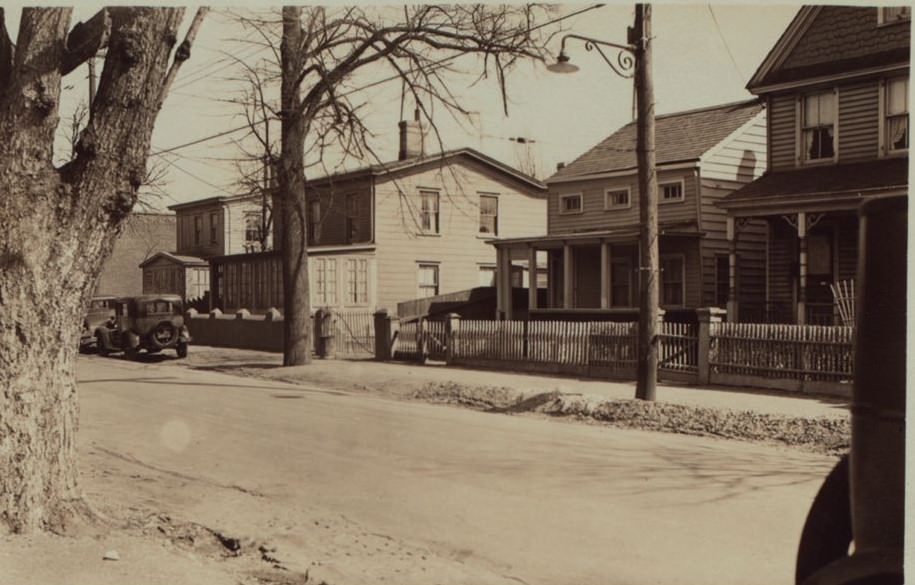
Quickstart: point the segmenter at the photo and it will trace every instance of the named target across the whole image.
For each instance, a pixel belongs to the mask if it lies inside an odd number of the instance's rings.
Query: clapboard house
[[[761,304],[744,303],[738,309],[741,320],[823,324],[836,323],[833,293],[829,285],[855,278],[858,254],[858,208],[864,200],[908,193],[910,7],[805,6],[799,12],[749,82],[747,88],[766,103],[768,112],[766,132],[769,156],[764,175],[725,198],[720,205],[727,210],[730,233],[739,248],[746,221],[766,222],[766,273],[765,296]],[[746,260],[739,252],[734,259],[739,270]],[[731,285],[739,291],[744,284],[739,280]]]
[[[489,242],[496,237],[520,235],[545,229],[546,186],[541,182],[470,147],[429,155],[424,152],[424,132],[418,120],[400,122],[399,159],[309,180],[306,186],[310,290],[312,307],[330,307],[342,311],[385,309],[395,313],[399,302],[474,288],[493,285],[496,262],[495,253]],[[238,254],[211,259],[215,306],[227,311],[243,308],[259,312],[271,307],[282,307],[280,250],[261,254]],[[282,241],[283,218],[278,215],[274,221],[276,248]]]
[[[635,121],[621,128],[548,179],[547,232],[543,235],[499,239],[493,242],[499,254],[498,314],[509,319],[513,316],[511,285],[507,277],[512,266],[545,253],[548,257],[548,292],[545,304],[540,304],[534,287],[527,288],[531,317],[572,318],[575,314],[590,315],[632,312],[639,302],[639,195]],[[656,121],[659,239],[661,276],[660,305],[669,311],[714,306],[726,307],[729,302],[726,215],[715,203],[759,176],[766,165],[766,112],[757,99],[659,116]],[[741,294],[749,301],[763,298],[764,268],[764,235],[759,226],[749,226],[738,250],[745,262],[740,266]]]

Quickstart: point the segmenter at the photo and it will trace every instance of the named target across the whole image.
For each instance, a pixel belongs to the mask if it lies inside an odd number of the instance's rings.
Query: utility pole
[[[656,398],[659,345],[659,300],[658,201],[656,169],[654,100],[651,55],[651,4],[637,4],[631,44],[635,45],[635,86],[637,98],[637,160],[638,168],[640,231],[640,260],[639,264],[640,296],[638,355],[636,398],[653,402]]]

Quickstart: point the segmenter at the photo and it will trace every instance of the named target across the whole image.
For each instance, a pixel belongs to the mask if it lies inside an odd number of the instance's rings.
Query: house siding
[[[621,177],[551,184],[547,205],[547,217],[549,234],[570,233],[638,226],[639,222],[639,195],[637,175],[634,173]],[[684,201],[659,203],[658,212],[659,223],[672,223],[697,221],[697,183],[694,169],[658,171],[658,184],[682,180],[684,184]],[[604,210],[604,198],[606,189],[623,189],[628,188],[630,192],[630,204],[628,208]],[[583,197],[583,212],[575,214],[559,214],[560,199],[563,195],[581,193]]]
[[[879,103],[879,84],[873,80],[866,83],[841,86],[839,92],[839,147],[838,154],[840,162],[852,162],[874,158],[878,155]]]
[[[796,119],[797,97],[793,94],[783,94],[771,96],[771,108],[768,115],[771,142],[769,146],[768,153],[771,170],[777,170],[795,167],[797,163]]]
[[[245,212],[263,212],[260,198],[255,199],[220,202],[216,201],[206,204],[177,210],[177,254],[206,258],[214,256],[248,252],[245,247]],[[199,243],[195,241],[194,217],[200,217],[202,224],[201,234]],[[211,239],[211,219],[214,213],[216,218],[216,240]],[[272,239],[268,238],[269,247]]]
[[[447,164],[378,178],[375,188],[377,266],[379,277],[378,305],[394,311],[398,302],[417,298],[417,265],[422,262],[436,263],[439,267],[439,294],[478,287],[480,265],[494,266],[496,262],[495,248],[487,242],[492,239],[479,234],[479,193],[495,194],[499,197],[498,237],[513,237],[544,233],[546,226],[545,200],[534,195],[540,192],[532,188],[526,189],[471,160],[462,157],[450,160]],[[438,189],[440,194],[440,234],[428,235],[419,233],[419,188]]]

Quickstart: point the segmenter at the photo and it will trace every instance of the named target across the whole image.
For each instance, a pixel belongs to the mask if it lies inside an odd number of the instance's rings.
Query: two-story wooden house
[[[147,258],[140,266],[143,272],[143,293],[173,293],[191,299],[202,298],[210,288],[210,271],[208,259],[229,254],[259,252],[271,246],[272,238],[269,227],[269,211],[264,209],[263,198],[259,193],[233,196],[217,196],[169,206],[175,214],[176,249],[172,252],[161,251]]]
[[[528,307],[533,318],[538,314],[610,313],[639,306],[639,196],[636,153],[636,122],[623,127],[548,179],[547,235],[494,240],[499,259],[498,312],[503,318],[512,318],[511,286],[506,277],[510,266],[519,261],[530,261],[545,251],[549,258],[547,306],[539,306],[535,288],[529,287]],[[728,249],[725,230],[725,214],[715,204],[732,191],[758,177],[766,166],[765,111],[757,99],[659,116],[656,123],[661,303],[666,310],[728,305]],[[742,295],[749,300],[763,298],[764,267],[763,236],[759,226],[748,228],[740,243]]]
[[[766,221],[766,276],[764,304],[739,307],[740,319],[822,324],[834,322],[833,296],[829,284],[856,277],[858,232],[857,208],[866,199],[908,193],[910,7],[808,6],[801,9],[748,84],[748,89],[767,103],[768,164],[765,175],[722,200],[721,205],[728,212],[729,236],[738,242],[745,236],[741,227],[747,220]],[[733,259],[740,268],[745,259],[738,254]],[[743,284],[739,281],[730,285],[739,289]]]
[[[394,313],[399,302],[494,284],[496,257],[488,242],[499,236],[514,236],[542,230],[546,223],[546,185],[474,149],[464,148],[433,155],[424,155],[422,127],[417,120],[400,122],[399,159],[307,181],[306,186],[311,306],[351,310],[385,308]],[[214,304],[225,310],[244,308],[255,311],[282,306],[281,274],[278,251],[264,254],[227,256],[214,260]],[[282,239],[283,221],[278,215],[274,220],[277,248]]]

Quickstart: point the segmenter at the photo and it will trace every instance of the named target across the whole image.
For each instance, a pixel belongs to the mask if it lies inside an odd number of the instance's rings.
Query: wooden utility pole
[[[636,399],[654,401],[656,397],[659,345],[659,299],[658,204],[658,193],[656,171],[654,98],[653,91],[651,54],[651,5],[637,3],[632,41],[635,46],[635,85],[637,97],[637,151],[640,223],[640,296],[638,357]]]

